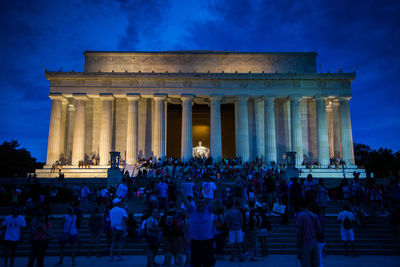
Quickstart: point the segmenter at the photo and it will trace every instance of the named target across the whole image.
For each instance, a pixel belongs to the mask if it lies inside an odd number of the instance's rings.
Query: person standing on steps
[[[2,224],[1,228],[5,231],[4,234],[4,266],[7,267],[8,263],[8,259],[10,259],[10,267],[12,267],[14,263],[15,255],[16,250],[19,243],[22,239],[22,230],[26,225],[24,217],[20,215],[18,209],[14,208],[12,214],[6,217]]]
[[[61,265],[63,264],[64,252],[65,244],[69,243],[71,245],[71,249],[72,265],[75,266],[76,264],[75,259],[76,247],[78,240],[77,221],[77,217],[73,212],[72,208],[68,208],[67,213],[64,218],[64,227],[63,232],[60,238],[60,255],[59,262],[55,265]]]
[[[300,261],[302,267],[318,267],[320,263],[318,247],[318,239],[322,231],[318,216],[308,210],[308,204],[306,200],[300,200],[300,211],[296,215],[296,223],[298,227],[297,232],[297,257]]]
[[[114,257],[114,252],[117,242],[118,244],[118,256],[119,260],[123,260],[122,255],[123,245],[124,241],[125,227],[125,222],[128,216],[126,212],[123,208],[120,207],[122,201],[118,198],[114,198],[113,203],[114,207],[110,210],[110,221],[112,232],[112,243],[110,251],[110,261],[113,261]]]
[[[189,202],[187,198],[182,197],[189,214],[189,230],[191,249],[191,262],[193,267],[210,267],[215,265],[215,260],[213,248],[213,242],[214,238],[213,231],[213,207],[215,200],[207,204],[206,200],[202,196],[197,199],[195,204]],[[182,195],[181,191],[178,193]]]
[[[344,255],[347,256],[349,255],[348,250],[348,243],[351,243],[352,253],[353,258],[359,256],[355,253],[354,236],[353,225],[355,221],[355,218],[348,205],[346,205],[341,213],[339,213],[338,217],[338,221],[341,225],[341,238],[344,243],[345,251]]]

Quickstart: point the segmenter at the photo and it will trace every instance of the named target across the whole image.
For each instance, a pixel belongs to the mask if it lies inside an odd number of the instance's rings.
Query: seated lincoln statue
[[[202,142],[200,141],[199,140],[199,145],[193,148],[193,157],[204,158],[208,158],[210,154],[210,152],[209,148],[202,146]]]

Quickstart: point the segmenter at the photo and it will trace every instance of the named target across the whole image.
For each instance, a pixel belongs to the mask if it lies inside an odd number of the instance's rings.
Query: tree
[[[24,148],[19,148],[20,144],[15,140],[11,140],[10,142],[5,141],[0,146],[0,177],[26,177],[27,173],[31,173],[35,171],[35,169],[43,167],[43,163],[36,162],[36,159],[31,156],[31,153]]]
[[[377,150],[372,150],[371,147],[364,144],[354,144],[354,152],[356,164],[357,166],[364,167],[367,173],[374,173],[374,176],[381,178],[388,177],[393,175],[395,176],[399,175],[400,167],[400,151],[394,152],[390,149],[380,148]]]

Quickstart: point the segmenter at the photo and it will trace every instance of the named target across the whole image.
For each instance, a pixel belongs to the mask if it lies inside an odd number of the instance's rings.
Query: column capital
[[[300,101],[302,98],[302,96],[294,95],[290,95],[289,98],[289,100],[294,101]]]
[[[211,101],[221,101],[222,99],[222,95],[210,95],[209,98]]]
[[[73,98],[76,100],[85,101],[89,100],[89,98],[86,93],[73,93]]]
[[[348,102],[352,97],[341,97],[343,96],[336,98],[340,101],[338,102],[344,102],[344,101]]]
[[[155,101],[159,101],[166,100],[167,96],[166,94],[154,94],[153,97]]]
[[[65,98],[62,93],[50,93],[49,96],[50,99],[53,100],[64,100]]]
[[[137,101],[141,99],[141,98],[140,94],[132,93],[127,93],[127,100],[130,101]]]
[[[194,97],[194,95],[192,94],[182,94],[181,96],[181,100],[184,101],[192,101]]]
[[[317,95],[319,96],[315,96],[315,100],[317,101],[321,101],[321,100],[325,101],[329,98],[327,96],[323,96]]]
[[[246,103],[249,99],[249,96],[245,95],[238,95],[237,97],[236,95],[236,100],[240,102],[241,101],[246,101]]]
[[[276,97],[272,96],[262,96],[262,99],[268,101],[274,101]]]
[[[112,93],[100,93],[99,95],[101,100],[114,100],[114,97]]]

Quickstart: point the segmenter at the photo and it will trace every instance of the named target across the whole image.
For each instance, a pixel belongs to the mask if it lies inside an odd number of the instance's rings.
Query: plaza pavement
[[[400,256],[363,256],[355,258],[351,257],[346,257],[339,255],[330,255],[323,259],[323,267],[363,267],[367,266],[392,267],[400,267]],[[227,266],[243,267],[247,266],[254,267],[275,267],[300,267],[300,263],[296,259],[296,255],[271,255],[266,258],[260,258],[258,262],[245,262],[241,263],[237,262],[221,261],[217,261],[216,267],[229,267]],[[83,266],[87,267],[91,266],[102,267],[100,266],[119,267],[131,267],[135,266],[142,267],[146,267],[146,256],[124,256],[124,261],[119,261],[115,260],[112,262],[109,261],[109,257],[103,257],[99,258],[93,257],[77,257],[76,260],[77,266]],[[18,257],[15,261],[14,267],[22,267],[27,265],[27,258]],[[45,260],[45,266],[53,266],[58,261],[58,257],[47,257]],[[65,257],[63,266],[71,266],[71,257]],[[156,262],[163,262],[163,256],[157,256]],[[3,259],[1,259],[1,264],[3,264]]]

